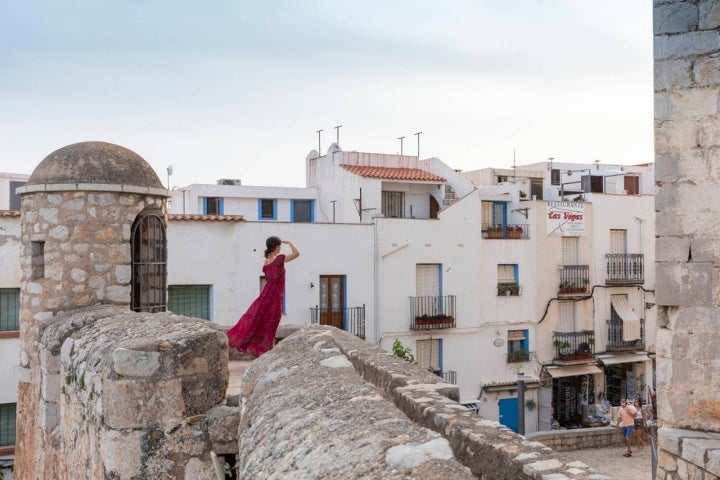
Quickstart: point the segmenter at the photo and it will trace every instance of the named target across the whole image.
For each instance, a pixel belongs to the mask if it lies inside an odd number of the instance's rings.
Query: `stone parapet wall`
[[[660,428],[659,435],[658,480],[677,480],[694,479],[711,480],[720,478],[720,434],[691,430],[668,428]]]
[[[567,451],[600,448],[618,446],[624,446],[625,442],[618,428],[610,426],[597,427],[567,430],[554,430],[537,432],[525,435],[528,440],[540,442],[556,451]]]
[[[605,479],[609,477],[594,473],[584,464],[513,432],[496,422],[483,419],[456,402],[457,387],[379,348],[370,346],[354,336],[331,327],[309,326],[298,330],[251,364],[245,374],[241,390],[241,411],[238,460],[241,478],[338,478],[405,478],[428,479],[440,478],[545,479]]]
[[[225,334],[205,321],[166,313],[137,313],[116,306],[96,306],[58,315],[48,320],[38,321],[39,403],[36,438],[38,442],[32,467],[18,465],[17,478],[26,479],[46,478],[131,480],[139,478],[213,480],[210,452],[236,455],[237,449],[238,409],[223,405],[228,383],[228,348]],[[19,450],[29,447],[20,440]]]

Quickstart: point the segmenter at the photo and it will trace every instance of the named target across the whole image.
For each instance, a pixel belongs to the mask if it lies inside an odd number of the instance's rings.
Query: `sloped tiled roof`
[[[444,178],[429,172],[415,168],[401,168],[383,167],[369,166],[347,165],[339,165],[352,173],[363,177],[390,180],[417,181],[445,182]]]
[[[240,222],[245,221],[244,216],[240,215],[212,215],[190,214],[168,214],[167,217],[169,221],[198,221],[207,222],[211,221],[220,222]]]
[[[22,216],[20,211],[8,210],[1,210],[0,213],[0,217],[7,218],[14,218]]]

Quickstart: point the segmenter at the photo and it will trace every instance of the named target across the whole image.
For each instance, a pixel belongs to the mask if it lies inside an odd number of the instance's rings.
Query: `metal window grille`
[[[405,197],[404,192],[386,191],[382,191],[382,212],[385,218],[404,218],[404,201]]]
[[[14,331],[19,330],[20,294],[20,289],[0,289],[0,331]]]
[[[0,404],[0,446],[6,446],[15,445],[16,429],[16,403],[11,403],[9,404]]]
[[[552,169],[551,172],[551,185],[560,185],[560,169]]]
[[[168,289],[168,310],[176,314],[210,320],[210,285],[170,285]]]
[[[132,254],[132,276],[131,291],[132,310],[146,312],[166,312],[167,302],[167,247],[165,223],[159,213],[141,213],[134,223],[131,236]]]
[[[261,218],[270,218],[270,219],[274,218],[274,199],[261,199]]]

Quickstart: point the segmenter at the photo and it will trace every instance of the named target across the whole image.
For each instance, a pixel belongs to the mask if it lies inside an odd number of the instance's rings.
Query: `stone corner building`
[[[720,478],[720,398],[717,393],[720,382],[720,196],[720,113],[718,106],[720,87],[720,2],[712,0],[673,1],[654,0],[655,107],[655,134],[656,168],[657,300],[659,306],[657,344],[657,398],[659,423],[659,479],[700,478]]]
[[[166,190],[147,162],[126,148],[104,142],[84,142],[61,148],[42,160],[19,193],[22,197],[21,244],[21,317],[16,466],[17,479],[75,478],[209,478],[210,450],[231,455],[237,452],[236,431],[226,439],[224,427],[234,424],[223,406],[228,379],[226,339],[224,333],[203,321],[165,313],[167,289]],[[187,422],[193,416],[202,416],[203,421]]]

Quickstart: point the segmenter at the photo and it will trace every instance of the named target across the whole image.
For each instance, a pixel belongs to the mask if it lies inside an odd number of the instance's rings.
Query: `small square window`
[[[292,222],[313,222],[313,200],[292,200]]]
[[[270,220],[277,220],[277,203],[276,199],[259,199],[259,219]]]
[[[20,289],[0,289],[0,331],[19,331]]]
[[[203,197],[203,214],[208,215],[224,215],[224,199],[219,197]]]

